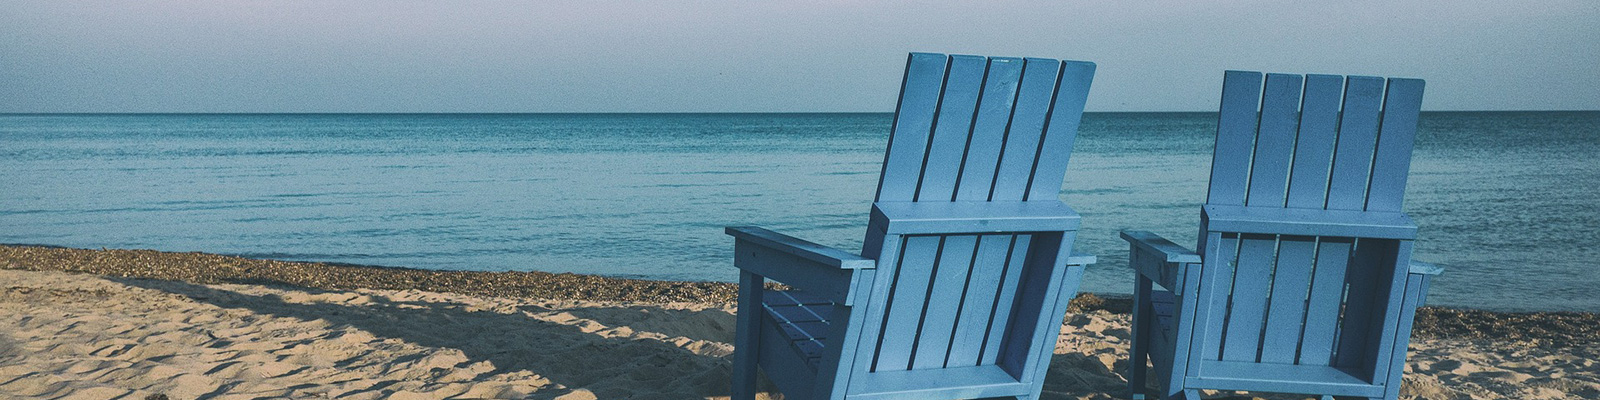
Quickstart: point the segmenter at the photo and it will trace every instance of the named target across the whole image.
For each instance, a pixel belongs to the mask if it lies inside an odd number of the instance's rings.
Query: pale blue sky
[[[1215,110],[1223,69],[1419,77],[1428,80],[1426,110],[1600,110],[1600,1],[1330,1],[1307,7],[1304,2],[1070,1],[951,3],[940,2],[772,1],[272,1],[117,1],[7,0],[0,15],[0,112],[601,112],[892,111],[906,52],[920,51],[1093,60],[1099,67],[1088,107],[1092,111]]]

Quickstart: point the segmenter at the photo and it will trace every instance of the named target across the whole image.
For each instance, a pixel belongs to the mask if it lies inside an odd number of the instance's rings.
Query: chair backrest
[[[1355,76],[1267,74],[1264,81],[1258,72],[1228,71],[1225,77],[1207,205],[1254,209],[1338,210],[1395,213],[1401,210],[1422,96],[1423,80]],[[1408,261],[1410,241],[1372,238],[1220,232],[1219,259],[1206,259],[1206,266],[1219,271],[1204,275],[1219,282],[1207,283],[1228,300],[1209,303],[1211,308],[1196,315],[1213,315],[1197,351],[1202,360],[1327,366],[1371,369],[1381,332],[1394,327],[1382,318],[1400,299],[1391,297],[1402,274],[1394,265]],[[1202,225],[1200,249],[1206,246],[1209,228]]]
[[[1094,63],[1034,58],[1010,58],[913,53],[909,58],[877,194],[876,202],[978,202],[1057,201],[1094,70]],[[879,283],[889,285],[885,307],[882,321],[872,321],[879,334],[860,339],[876,348],[868,361],[872,371],[903,371],[1012,363],[1020,366],[1022,356],[1008,357],[1007,340],[1016,340],[1011,332],[1026,329],[1031,334],[1041,304],[1028,298],[1024,281],[1031,252],[1042,250],[1040,235],[1020,234],[911,236],[886,238],[880,227],[869,227],[862,255],[875,258],[884,247],[898,252],[882,259],[899,259],[891,277],[880,274]]]

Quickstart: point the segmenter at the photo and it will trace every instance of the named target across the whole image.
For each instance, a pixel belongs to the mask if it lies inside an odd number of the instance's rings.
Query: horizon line
[[[396,112],[390,111],[318,112],[185,112],[0,112],[0,116],[98,115],[126,115],[130,116],[143,115],[696,115],[719,114],[730,115],[753,114],[786,114],[795,115],[818,114],[893,114],[893,111],[673,111],[669,112],[625,111],[551,112],[547,111],[483,112]],[[1423,113],[1508,113],[1531,112],[1600,112],[1600,109],[1556,109],[1530,110],[1422,110]],[[1085,114],[1126,114],[1149,113],[1216,113],[1216,110],[1200,110],[1196,111],[1184,110],[1170,111],[1084,111]]]

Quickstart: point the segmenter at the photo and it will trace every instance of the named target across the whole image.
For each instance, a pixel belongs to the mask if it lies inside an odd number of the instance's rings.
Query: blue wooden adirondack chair
[[[1069,300],[1075,296],[1084,268],[1094,257],[1070,253],[1080,217],[1057,198],[1095,65],[1085,62],[914,53],[910,55],[861,257],[755,227],[730,227],[725,231],[736,238],[734,263],[741,271],[732,399],[753,399],[758,365],[789,399],[895,399],[1036,398]],[[766,277],[788,285],[794,290],[772,291],[762,289]]]
[[[1226,72],[1208,198],[1201,214],[1198,255],[1149,232],[1125,231],[1121,236],[1131,243],[1130,265],[1136,270],[1133,358],[1129,379],[1135,398],[1143,398],[1147,356],[1155,368],[1161,398],[1199,399],[1198,389],[1238,390],[1387,399],[1397,398],[1415,309],[1424,302],[1429,278],[1442,270],[1410,259],[1417,227],[1401,210],[1423,90],[1422,80],[1381,78],[1353,76],[1267,74],[1264,86],[1260,72]]]

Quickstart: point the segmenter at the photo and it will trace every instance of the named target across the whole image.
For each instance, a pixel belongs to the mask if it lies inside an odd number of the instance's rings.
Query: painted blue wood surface
[[[1095,64],[1081,61],[1066,61],[1061,63],[1059,77],[1049,113],[1045,118],[1040,148],[1029,182],[1028,193],[1023,196],[1024,201],[1040,201],[1058,198],[1073,147],[1092,79],[1095,72]],[[1018,98],[1022,102],[1030,98]],[[1045,60],[1037,60],[1033,62],[1045,62]],[[1027,118],[1024,123],[1033,121]]]
[[[1238,390],[1394,399],[1397,395],[1415,308],[1423,303],[1429,279],[1440,270],[1410,261],[1416,226],[1401,210],[1422,95],[1423,81],[1352,76],[1265,74],[1229,70],[1225,75],[1208,201],[1202,211],[1198,255],[1147,232],[1124,232],[1130,244],[1130,264],[1136,272],[1133,345],[1130,377],[1146,377],[1146,362],[1154,365],[1158,398],[1198,398],[1199,389]],[[1129,389],[1136,398],[1148,393],[1142,382],[1132,382]]]
[[[1034,172],[1043,121],[1048,113],[1049,100],[1055,92],[1056,75],[1061,63],[1053,60],[1033,60],[1026,63],[1030,70],[1025,76],[1018,71],[1019,86],[1028,90],[1018,91],[1013,99],[1005,99],[1003,104],[1015,107],[999,107],[1008,110],[1008,125],[1017,129],[1007,131],[1005,143],[1000,154],[996,173],[992,179],[989,200],[1012,201],[1021,201],[1025,195],[1027,180]],[[1059,191],[1060,182],[1055,185]]]
[[[936,301],[931,297],[921,319],[917,332],[919,343],[916,350],[912,369],[934,369],[947,367],[949,351],[955,344],[952,340],[956,324],[960,315],[962,301],[966,299],[966,287],[973,266],[972,261],[975,255],[977,235],[947,236],[939,261],[934,264],[935,273],[929,291],[929,296],[939,295],[956,297],[956,301]]]
[[[1424,84],[1420,79],[1390,79],[1384,103],[1384,110],[1377,150],[1374,156],[1373,172],[1366,206],[1367,211],[1400,211],[1408,175]]]
[[[938,109],[949,60],[947,56],[939,54],[913,53],[909,57],[899,101],[897,105],[895,121],[891,128],[889,148],[885,155],[876,201],[911,201],[916,193],[929,137]]]
[[[735,398],[753,398],[756,391],[756,364],[759,354],[753,351],[735,352],[732,368],[732,387],[731,396]],[[740,276],[739,297],[737,309],[739,315],[761,315],[762,289],[763,277],[747,271],[741,271]],[[747,349],[755,348],[761,339],[759,333],[760,317],[754,318],[739,318],[736,322],[736,329],[740,332],[752,332],[748,334],[736,335],[734,344],[736,348]]]
[[[1191,348],[1191,357],[1197,360],[1221,360],[1226,318],[1230,317],[1229,307],[1233,290],[1237,256],[1241,241],[1238,233],[1226,233],[1218,232],[1214,234],[1208,233],[1206,260],[1215,260],[1210,264],[1204,264],[1204,281],[1200,287],[1209,291],[1194,294],[1198,301],[1203,300],[1202,312],[1209,316],[1200,321],[1205,324],[1195,334],[1200,335],[1200,344]],[[1188,373],[1198,373],[1197,367],[1193,367]],[[1213,247],[1209,247],[1213,240],[1217,244]]]
[[[1331,75],[1306,75],[1298,132],[1295,143],[1295,155],[1286,207],[1301,209],[1323,209],[1326,203],[1326,196],[1335,142],[1338,134],[1338,117],[1344,77]]]
[[[964,290],[966,295],[959,303],[960,312],[952,336],[951,345],[946,361],[947,366],[971,366],[982,365],[979,361],[996,307],[996,300],[1006,269],[1006,253],[1012,249],[1013,235],[982,235],[976,242],[974,260],[990,260],[983,263],[973,263]]]
[[[750,399],[754,390],[754,368],[763,369],[786,398],[817,399],[1037,398],[1067,303],[1075,295],[1085,266],[1095,258],[1071,252],[1080,217],[1058,199],[1094,65],[1036,58],[995,58],[918,53],[910,55],[861,256],[857,256],[754,227],[728,228],[735,239],[735,265],[743,272],[732,398]],[[790,285],[791,291],[764,291],[759,288],[767,278]]]
[[[1013,106],[1019,94],[1033,92],[1021,90],[1024,61],[1016,58],[992,58],[989,63],[989,70],[984,80],[985,86],[980,106],[975,114],[965,115],[973,120],[972,139],[966,148],[965,159],[958,163],[962,171],[960,178],[961,188],[951,199],[962,201],[987,201],[996,181],[995,174],[1003,148],[1014,144],[1007,136],[1007,124],[1014,118]]]
[[[1302,337],[1307,303],[1308,289],[1310,285],[1315,247],[1314,237],[1304,236],[1280,236],[1275,269],[1272,278],[1273,283],[1259,358],[1262,363],[1294,364]]]
[[[1299,125],[1299,110],[1302,78],[1298,75],[1278,74],[1268,74],[1266,78],[1253,159],[1247,185],[1249,189],[1245,205],[1255,207],[1283,207],[1291,158],[1294,154],[1293,148]]]
[[[995,364],[1000,357],[1002,340],[1010,326],[1010,319],[1013,315],[1014,305],[1017,298],[1016,294],[1022,280],[1028,253],[1032,246],[1034,235],[1015,235],[1007,252],[1003,264],[1003,277],[996,296],[991,318],[986,326],[987,332],[983,341],[983,347],[980,351],[979,365]]]
[[[1338,210],[1365,210],[1366,189],[1371,175],[1371,165],[1373,150],[1377,142],[1378,125],[1384,81],[1380,78],[1359,76],[1351,76],[1346,79],[1345,94],[1334,162],[1329,184],[1327,209]]]
[[[940,101],[936,119],[920,176],[917,193],[912,200],[949,201],[952,197],[962,164],[960,160],[965,152],[970,134],[974,129],[973,122],[980,91],[985,90],[984,84],[989,62],[984,57],[970,56],[952,56]]]
[[[905,253],[891,283],[891,289],[887,301],[888,312],[882,323],[883,327],[877,340],[877,350],[873,356],[872,371],[910,370],[913,347],[917,344],[917,330],[930,293],[928,292],[935,262],[938,258],[944,238],[936,236],[915,236],[907,239]]]
[[[1227,309],[1223,341],[1221,345],[1221,359],[1231,361],[1257,361],[1269,290],[1272,283],[1270,277],[1276,240],[1270,235],[1246,234],[1240,236],[1238,254],[1235,265],[1230,305]]]
[[[1227,232],[1289,235],[1362,237],[1392,239],[1414,239],[1417,229],[1412,219],[1403,213],[1391,212],[1333,210],[1266,207],[1244,207],[1220,205],[1207,205],[1202,208],[1208,227],[1214,230]]]
[[[1345,287],[1347,265],[1353,242],[1350,238],[1322,238],[1318,244],[1315,268],[1306,319],[1307,323],[1303,332],[1298,363],[1305,365],[1331,365],[1334,348],[1337,325],[1332,322],[1339,319]]]
[[[1227,71],[1225,75],[1217,137],[1215,145],[1209,193],[1206,204],[1245,205],[1248,172],[1259,120],[1258,108],[1262,84],[1261,74],[1257,72]]]
[[[941,202],[882,202],[874,204],[872,216],[875,225],[881,226],[886,233],[912,235],[1064,231],[1078,229],[1080,216],[1060,201]]]

